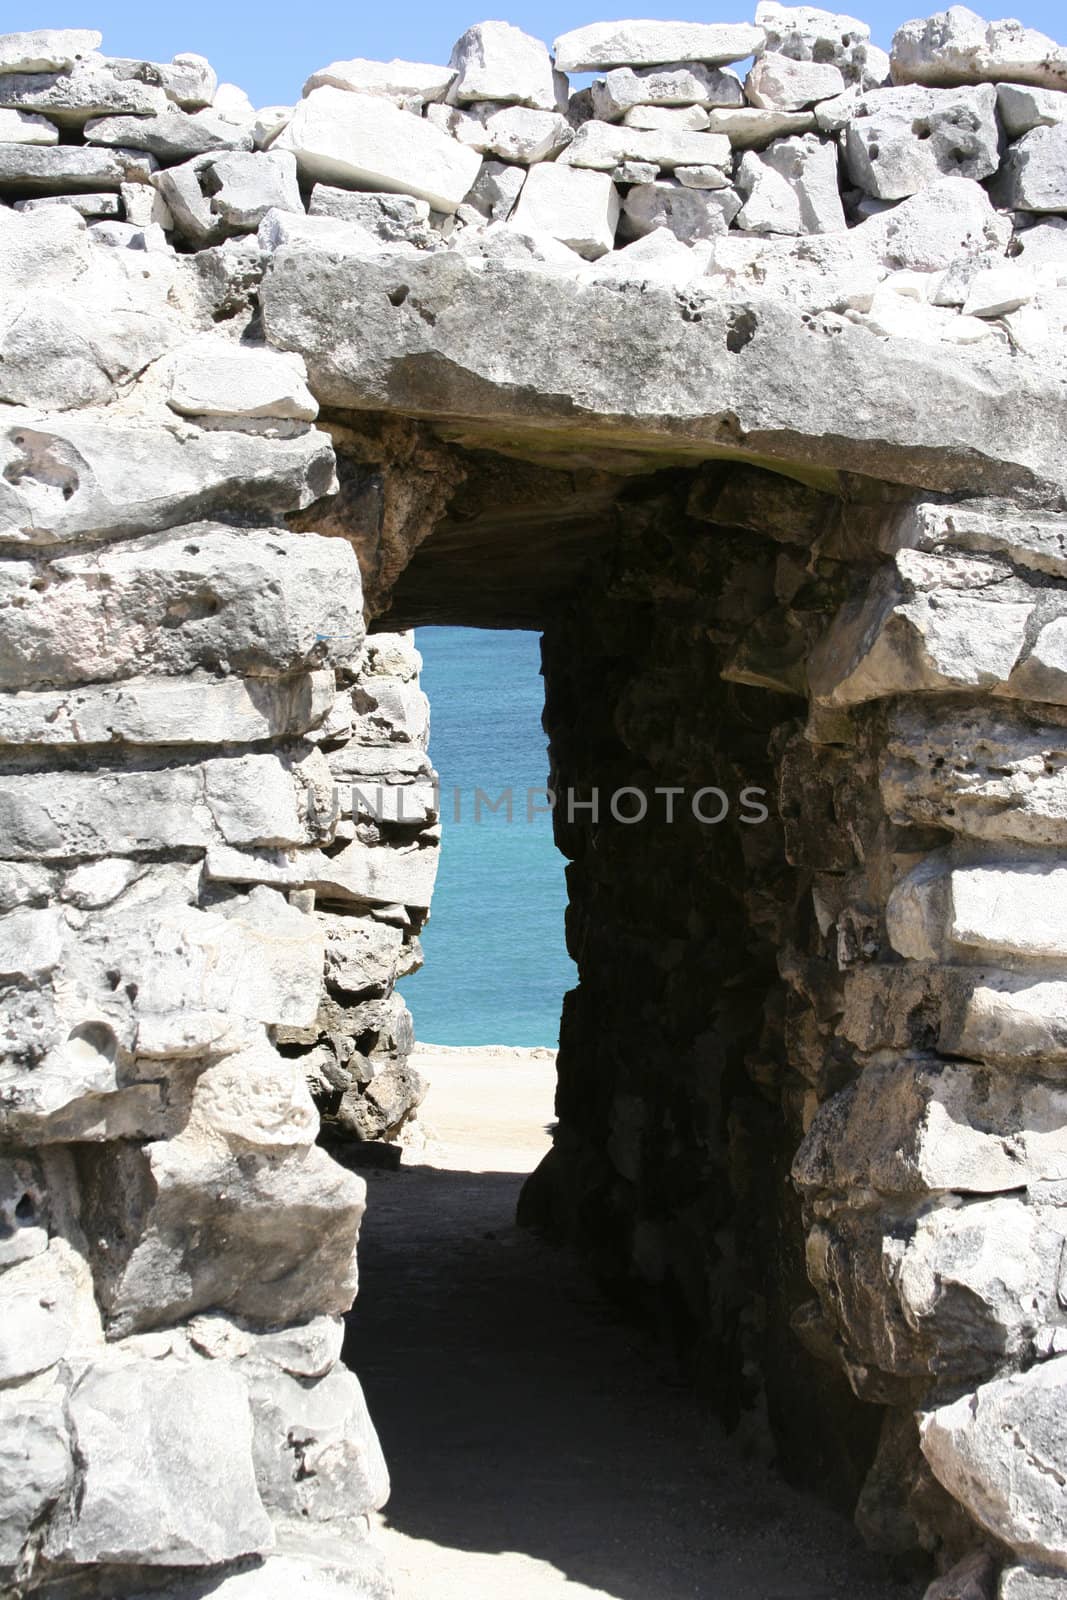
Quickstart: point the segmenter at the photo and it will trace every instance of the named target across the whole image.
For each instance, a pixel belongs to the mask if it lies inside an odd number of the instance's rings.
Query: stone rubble
[[[589,662],[583,694],[557,676],[553,758],[574,769],[610,725],[621,771],[702,772],[694,715],[675,687],[695,673],[742,747],[781,784],[784,849],[799,874],[796,904],[753,841],[732,961],[764,937],[780,972],[759,1038],[728,1020],[733,1075],[748,1079],[801,1197],[782,1223],[802,1284],[786,1320],[833,1373],[833,1411],[859,1395],[887,1415],[858,1516],[882,1544],[937,1553],[937,1600],[999,1580],[999,1600],[1048,1600],[1063,1585],[1064,1143],[1067,634],[1063,362],[1067,323],[1067,52],[1034,31],[955,8],[901,27],[887,57],[855,18],[761,0],[754,22],[594,22],[547,44],[502,21],[469,28],[446,64],[340,59],[311,74],[295,104],[258,108],[191,53],[164,64],[107,57],[88,29],[0,36],[0,817],[0,1503],[0,1586],[15,1595],[386,1595],[362,1538],[389,1480],[357,1380],[339,1362],[365,1188],[322,1147],[396,1138],[423,1097],[398,979],[418,969],[441,839],[425,698],[402,606],[408,561],[434,527],[480,527],[479,472],[514,478],[524,544],[530,503],[568,526],[597,524],[599,484],[617,474],[632,558],[572,621],[557,612],[548,657]],[[565,1016],[559,1160],[595,1190],[588,1214],[624,1217],[629,1279],[672,1284],[728,1330],[750,1382],[756,1319],[782,1311],[730,1278],[710,1314],[704,1259],[743,1238],[695,1218],[690,1157],[664,1086],[693,1071],[701,1125],[715,1120],[706,994],[731,995],[689,959],[720,881],[704,862],[676,906],[657,899],[647,950],[609,948],[614,989],[583,981]],[[582,724],[624,639],[646,674],[576,743],[561,704]],[[575,922],[603,941],[601,862],[573,828]],[[577,1127],[576,1060],[605,1072],[608,1146]],[[638,1092],[613,1076],[613,1027],[642,1042],[655,1071]],[[650,987],[693,1028],[678,1047],[639,1009]],[[640,1214],[646,1172],[675,1161],[663,1216]],[[693,614],[682,659],[647,594]],[[765,1150],[768,1124],[747,1109],[729,1137]],[[674,884],[652,850],[624,882]],[[768,1230],[781,1219],[733,1173]],[[779,708],[745,721],[758,689]]]

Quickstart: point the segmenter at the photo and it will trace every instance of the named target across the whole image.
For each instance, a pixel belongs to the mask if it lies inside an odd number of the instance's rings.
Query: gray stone
[[[356,1376],[339,1365],[314,1383],[283,1373],[261,1361],[242,1363],[254,1420],[254,1458],[258,1490],[266,1508],[278,1518],[312,1527],[333,1523],[341,1526],[382,1506],[389,1495],[389,1478],[381,1448]]]
[[[1067,210],[1067,124],[1036,127],[1008,149],[995,189],[998,201],[1009,208],[1033,212],[1053,212]]]
[[[105,116],[87,121],[84,131],[85,140],[91,145],[115,146],[143,150],[165,163],[181,162],[195,156],[215,151],[252,149],[252,139],[249,133],[213,115],[210,110],[188,113],[169,102],[162,110],[151,116]]]
[[[627,67],[618,68],[595,80],[591,89],[593,113],[599,120],[616,121],[628,110],[637,106],[654,106],[669,107],[698,105],[705,109],[713,107],[740,107],[744,105],[744,90],[739,78],[732,72],[694,62],[634,69]]]
[[[664,227],[683,242],[716,238],[724,234],[742,206],[740,196],[731,188],[712,191],[660,181],[654,183],[634,185],[623,202],[623,212],[627,229],[633,236],[640,238]]]
[[[961,177],[982,180],[997,171],[1000,159],[1000,139],[996,115],[996,91],[991,85],[952,91],[906,86],[870,91],[850,105],[844,146],[846,167],[852,182],[869,194],[882,199],[900,199],[917,193],[939,177]]]
[[[618,195],[608,173],[588,170],[555,162],[531,168],[512,216],[516,227],[547,234],[589,259],[596,259],[612,248],[619,212]]]
[[[71,1304],[74,1287],[69,1269],[65,1270],[60,1253],[52,1251],[9,1267],[0,1276],[0,1387],[23,1380],[54,1367],[63,1358],[72,1342],[74,1331]]]
[[[448,96],[456,104],[490,101],[524,105],[539,110],[552,111],[565,108],[567,99],[566,80],[554,70],[548,50],[544,43],[507,22],[491,21],[479,23],[467,30],[456,42],[449,61],[456,74]]]
[[[490,222],[505,221],[511,216],[527,174],[519,167],[488,160],[483,162],[478,177],[465,199],[465,204],[472,207]],[[313,192],[312,201],[312,211],[315,206],[315,197]]]
[[[64,1493],[72,1471],[69,1436],[62,1404],[55,1400],[34,1398],[18,1393],[0,1396],[0,1496],[5,1510],[0,1527],[0,1569],[15,1567],[32,1532],[45,1522],[51,1510]]]
[[[148,175],[153,158],[135,152],[69,145],[53,146],[17,143],[0,143],[0,191],[51,194],[82,191],[117,190],[126,182]]]
[[[1063,1459],[1063,1399],[1067,1373],[1067,1358],[1061,1357],[979,1386],[976,1392],[926,1413],[921,1425],[922,1450],[939,1481],[954,1495],[977,1522],[1025,1560],[1061,1571],[1067,1570],[1067,1544],[1061,1516],[1058,1463]]]
[[[120,219],[123,215],[123,203],[119,194],[113,192],[95,194],[89,193],[42,197],[17,201],[13,209],[21,215],[49,207],[68,206],[84,218],[101,218]]]
[[[380,98],[327,87],[316,89],[296,107],[293,118],[272,147],[293,150],[303,176],[317,181],[410,194],[428,201],[435,210],[453,213],[473,183],[480,166],[480,158],[425,121],[400,110]]]
[[[0,109],[0,144],[23,144],[55,146],[59,139],[59,129],[44,116],[16,110]]]
[[[680,62],[719,65],[742,60],[755,52],[764,42],[764,29],[746,24],[630,21],[595,23],[567,32],[555,40],[554,51],[557,68],[565,72],[598,71],[611,68],[654,66]]]
[[[252,1432],[247,1393],[239,1376],[216,1364],[183,1367],[145,1360],[91,1367],[74,1382],[67,1405],[80,1467],[78,1491],[61,1510],[48,1536],[48,1554],[59,1561],[141,1566],[206,1566],[272,1548],[276,1538],[255,1486],[252,1465]]]
[[[1062,1594],[1063,1578],[1049,1570],[1040,1571],[1030,1566],[1008,1565],[1002,1569],[997,1593],[997,1600],[1059,1600]]]
[[[296,158],[286,150],[272,150],[265,153],[237,151],[220,157],[205,167],[200,186],[207,189],[212,211],[229,230],[254,231],[271,208],[299,211],[302,207],[297,179]]]
[[[304,84],[303,93],[305,97],[317,88],[328,86],[379,96],[398,102],[437,102],[443,98],[456,76],[455,68],[395,59],[387,62],[355,58],[335,62],[311,74]]]
[[[949,86],[963,84],[1015,82],[1047,88],[1067,87],[1067,52],[1050,38],[1011,19],[989,22],[962,5],[956,5],[929,18],[906,22],[894,36],[891,54],[893,82]]]
[[[756,233],[819,234],[844,231],[846,223],[839,190],[837,149],[833,144],[811,133],[798,138],[776,140],[761,153],[749,152],[740,159],[735,181],[746,202],[736,219],[739,230]]]
[[[311,421],[317,416],[318,406],[307,387],[302,359],[255,345],[237,345],[223,338],[207,335],[182,347],[170,360],[168,404],[181,415],[216,417],[271,418]]]
[[[671,169],[676,166],[705,164],[725,167],[730,157],[730,143],[722,134],[684,132],[662,129],[648,131],[590,120],[582,126],[559,158],[559,165],[589,168],[609,172],[620,163],[629,160],[644,161],[664,169]]]
[[[1036,127],[1057,125],[1067,120],[1067,92],[1002,83],[997,88],[998,110],[1009,140],[1017,140]]]
[[[169,102],[162,87],[147,80],[154,75],[147,69],[140,77],[117,72],[105,58],[87,54],[67,71],[56,73],[0,73],[0,107],[42,113],[66,129],[81,130],[90,119],[113,116],[151,117],[165,112]]]
[[[743,106],[735,108],[709,110],[709,132],[726,134],[735,150],[763,149],[774,139],[785,136],[806,134],[815,130],[816,121],[814,112],[787,112]]]
[[[102,35],[94,30],[47,30],[0,34],[0,73],[47,73],[68,71],[84,57],[96,53],[102,41]]]
[[[708,121],[706,113],[700,106],[672,107],[638,105],[627,110],[623,118],[624,126],[637,129],[684,133],[698,132],[707,129]]]
[[[166,529],[213,514],[253,516],[260,509],[273,515],[306,506],[333,488],[333,453],[326,436],[308,431],[290,438],[265,439],[253,434],[201,431],[173,420],[170,426],[73,416],[61,418],[25,414],[0,430],[0,530],[5,541],[33,547],[72,542],[86,543]],[[7,576],[19,583],[19,568]]]
[[[44,1189],[44,1172],[39,1162],[27,1157],[0,1159],[0,1268],[7,1268],[42,1254],[48,1247],[49,1208]]]
[[[374,992],[385,993],[391,985],[400,955],[402,933],[400,928],[372,921],[321,913],[319,919],[325,931],[325,972],[328,983],[342,993],[353,997]]]
[[[831,64],[838,69],[847,83],[866,88],[877,87],[889,77],[889,57],[870,42],[870,27],[851,16],[841,15],[807,6],[783,6],[776,0],[758,0],[755,22],[765,31],[765,51],[796,61]]]
[[[745,88],[748,101],[758,108],[782,111],[799,111],[812,107],[819,101],[833,98],[845,90],[845,80],[838,67],[831,62],[815,61],[796,61],[784,55],[762,54],[746,77]]]

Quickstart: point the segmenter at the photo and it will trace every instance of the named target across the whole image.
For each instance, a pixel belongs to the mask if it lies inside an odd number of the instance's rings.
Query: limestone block
[[[85,140],[91,145],[115,146],[146,151],[164,163],[181,162],[209,152],[229,150],[252,151],[252,138],[249,132],[223,120],[208,110],[189,113],[169,101],[161,110],[151,116],[108,116],[89,119],[84,128]]]
[[[506,22],[490,21],[477,24],[465,32],[454,45],[449,63],[456,73],[448,97],[458,104],[482,101],[494,101],[551,111],[566,105],[567,95],[566,80],[554,70],[547,47],[539,40]]]
[[[169,99],[185,110],[199,110],[210,106],[218,87],[217,75],[208,60],[203,56],[193,52],[183,52],[174,56],[170,63],[152,63]],[[142,64],[137,63],[134,70]]]
[[[869,1062],[858,1079],[821,1105],[793,1163],[793,1178],[804,1190],[833,1193],[843,1199],[865,1188],[887,1195],[918,1195],[949,1191],[991,1195],[1043,1182],[1061,1182],[1067,1175],[1066,1091],[1058,1084],[991,1076],[970,1062],[948,1063],[906,1057]],[[855,1030],[855,998],[844,1024]]]
[[[509,161],[527,165],[556,156],[574,138],[574,131],[563,113],[541,111],[522,106],[498,106],[493,102],[478,102],[465,109],[436,106],[429,109],[428,120],[471,149]]]
[[[263,1503],[276,1518],[310,1527],[331,1523],[344,1524],[383,1506],[389,1495],[389,1474],[357,1376],[339,1365],[316,1382],[296,1378],[261,1360],[245,1360],[240,1367],[248,1388],[254,1423],[253,1453],[257,1484]]]
[[[737,108],[709,109],[708,132],[726,134],[734,150],[762,149],[774,139],[785,136],[804,134],[816,130],[816,120],[813,112],[790,112],[743,106]]]
[[[475,182],[465,199],[464,204],[473,208],[490,222],[505,221],[511,216],[525,180],[526,175],[522,168],[491,160],[485,160]],[[314,208],[314,193],[311,201]]]
[[[317,183],[312,190],[308,208],[311,216],[333,218],[358,224],[385,243],[408,241],[426,247],[442,242],[440,236],[429,226],[430,210],[428,202],[404,195],[364,194]],[[478,182],[482,180],[488,169],[499,164],[483,163]],[[525,174],[516,172],[516,194]],[[471,203],[471,195],[467,195],[467,203]]]
[[[23,73],[11,71],[0,73],[0,107],[42,113],[66,129],[81,130],[90,119],[113,116],[150,117],[167,111],[168,101],[163,88],[139,78],[120,74],[107,59],[90,53],[74,62],[69,71],[54,73]]]
[[[1067,984],[1054,980],[982,968],[975,972],[970,969],[955,969],[947,973],[937,1040],[939,1051],[1001,1066],[1030,1063],[1039,1068],[1067,1064],[1067,1011]]]
[[[55,146],[59,139],[59,131],[56,125],[43,116],[18,110],[0,109],[0,145],[11,145],[24,144],[46,146]]]
[[[453,213],[475,180],[481,161],[477,153],[458,144],[432,125],[378,98],[324,86],[315,90],[296,107],[293,118],[272,147],[292,150],[304,178],[341,185],[405,193],[427,200],[436,211]]]
[[[60,1511],[47,1536],[49,1557],[69,1563],[172,1567],[213,1565],[274,1547],[275,1534],[256,1489],[252,1465],[252,1429],[247,1392],[239,1376],[219,1364],[182,1365],[145,1360],[91,1366],[76,1379],[69,1396],[69,1417],[79,1461],[78,1491]]]
[[[108,418],[39,416],[25,412],[0,429],[0,531],[4,541],[43,546],[159,532],[194,519],[201,528],[205,517],[239,509],[245,518],[260,511],[275,518],[284,511],[300,509],[333,489],[333,454],[328,438],[311,431],[289,438],[267,439],[241,432],[211,432]]]
[[[364,782],[351,785],[350,798],[351,814],[391,825],[398,825],[403,827],[424,826],[437,820],[439,810],[439,792],[434,785],[422,783],[387,785]],[[345,801],[342,795],[342,814],[345,814]]]
[[[314,649],[320,632],[329,636],[319,648],[335,661],[357,657],[362,636],[358,568],[349,546],[315,536],[196,525],[176,538],[149,537],[97,555],[66,557],[53,565],[54,583],[44,604],[33,586],[34,570],[28,563],[12,563],[2,593],[10,632],[10,653],[0,676],[7,689],[38,683],[73,683],[134,677],[148,668],[165,675],[186,673],[198,667],[214,672],[223,658],[234,672],[270,676],[289,673]],[[272,581],[290,583],[285,610],[280,610],[267,585]],[[108,574],[110,584],[99,587],[99,573]]]
[[[1025,1560],[1061,1572],[1067,1568],[1067,1540],[1060,1508],[1064,1455],[1062,1422],[1067,1371],[1067,1358],[1061,1357],[979,1386],[976,1392],[928,1412],[921,1421],[922,1450],[939,1481],[960,1501],[975,1520]]]
[[[932,713],[917,705],[895,708],[880,771],[881,794],[889,817],[904,825],[947,829],[969,837],[1034,845],[1063,845],[1067,838],[1067,729],[990,709]]]
[[[744,88],[735,73],[694,62],[635,69],[627,67],[612,70],[594,81],[591,90],[593,113],[597,119],[610,122],[619,120],[627,111],[639,107],[740,107],[744,105]]]
[[[890,268],[926,271],[940,269],[960,255],[979,254],[991,248],[1003,249],[1010,237],[1006,218],[995,210],[984,188],[973,179],[954,177],[941,179],[900,204],[863,222],[854,232]]]
[[[303,209],[298,186],[296,159],[290,151],[273,149],[264,153],[250,153],[240,150],[221,156],[206,167],[206,185],[211,190],[210,201],[212,211],[228,229],[254,231],[272,208],[299,211]]]
[[[704,131],[708,126],[708,117],[703,108],[698,105],[679,107],[648,105],[636,105],[628,109],[623,116],[623,126],[631,128],[667,132],[686,133]]]
[[[31,213],[49,207],[68,206],[86,219],[121,219],[124,213],[121,196],[115,193],[85,194],[75,194],[55,196],[43,196],[15,202],[13,210],[21,214]],[[126,189],[145,186],[124,185]]]
[[[1040,1571],[1030,1566],[1008,1565],[1002,1568],[997,1593],[997,1600],[1058,1600],[1062,1592],[1063,1579],[1050,1570]]]
[[[319,913],[318,919],[325,933],[325,975],[327,983],[343,994],[354,997],[375,992],[385,993],[391,986],[399,959],[403,936],[401,928],[373,920]]]
[[[596,264],[593,274],[597,280],[670,283],[681,287],[703,278],[706,274],[711,247],[710,241],[701,241],[691,246],[684,244],[666,227],[660,227],[621,249],[613,251]]]
[[[1050,88],[1067,87],[1067,52],[1049,37],[1014,20],[987,21],[964,6],[957,5],[928,18],[906,22],[895,34],[890,55],[894,83],[920,83],[941,86],[987,83],[1014,82]]]
[[[1014,580],[1008,568],[981,557],[928,555],[906,550],[897,553],[892,568],[882,570],[863,599],[845,606],[813,653],[808,672],[814,697],[825,704],[844,705],[922,689],[957,690],[994,689],[1007,682],[1024,649],[1036,595]]]
[[[254,743],[269,739],[303,734],[321,723],[333,705],[335,690],[333,672],[323,671],[282,679],[226,677],[222,678],[133,679],[119,685],[106,684],[83,686],[75,690],[0,692],[0,745],[61,745],[127,743],[137,745]]]
[[[315,1144],[251,1152],[241,1143],[232,1153],[218,1137],[193,1128],[176,1138],[156,1143],[86,1150],[84,1182],[98,1297],[112,1338],[168,1324],[209,1307],[273,1327],[348,1310],[356,1288],[355,1248],[366,1189],[362,1179],[338,1166]]]
[[[304,363],[298,355],[278,352],[262,346],[239,345],[220,337],[207,335],[183,347],[169,360],[170,384],[168,402],[172,409],[183,415],[216,417],[281,418],[309,421],[317,416],[319,407],[307,387]]]
[[[49,1252],[7,1268],[0,1276],[0,1386],[20,1381],[54,1367],[69,1349],[74,1333],[74,1319],[71,1302],[77,1290],[70,1269],[57,1252]]]
[[[567,245],[583,257],[595,259],[612,249],[619,212],[618,194],[608,174],[556,163],[538,165],[530,170],[513,214],[514,226],[545,233]]]
[[[917,193],[941,176],[986,179],[998,169],[1000,156],[995,87],[985,86],[955,90],[930,90],[915,85],[869,91],[851,104],[844,144],[846,170],[852,182],[869,194],[882,199],[900,199]]]
[[[837,150],[833,144],[813,134],[775,141],[761,153],[748,152],[741,158],[736,175],[737,186],[746,201],[736,219],[738,228],[747,232],[781,234],[819,234],[845,231],[846,223],[839,190]]]
[[[439,851],[431,847],[409,847],[401,849],[365,845],[357,839],[338,853],[317,863],[308,861],[305,882],[323,895],[357,900],[369,904],[397,904],[420,909],[428,908],[437,871]]]
[[[17,73],[47,73],[68,71],[85,56],[95,54],[102,41],[102,35],[95,30],[65,29],[44,29],[0,35],[0,74]]]
[[[680,165],[710,165],[724,168],[730,160],[730,142],[724,135],[699,132],[688,133],[659,129],[644,131],[625,125],[611,124],[590,120],[583,124],[558,160],[560,165],[607,171],[628,160],[643,161],[667,170]]]
[[[352,735],[361,745],[390,744],[415,744],[425,747],[429,736],[429,702],[416,679],[373,674],[363,676],[353,693],[354,718],[352,725]]]
[[[1041,213],[1067,210],[1067,125],[1059,123],[1053,126],[1037,126],[1008,149],[996,186],[996,198],[1001,205],[1017,210]]]
[[[807,6],[783,6],[776,0],[758,0],[755,21],[765,31],[765,51],[794,61],[833,64],[847,82],[865,88],[876,87],[889,76],[889,60],[885,53],[870,43],[870,27],[852,16],[836,14]]]
[[[190,1119],[213,1135],[221,1135],[234,1152],[262,1153],[311,1146],[318,1132],[319,1121],[300,1062],[281,1057],[264,1039],[248,1049],[228,1056],[200,1073],[191,1100]],[[308,992],[315,1002],[318,971],[308,977],[306,970],[291,979],[294,991],[301,980],[306,986],[298,1007],[278,1020],[284,1024],[314,1008],[305,1003]],[[280,960],[284,952],[279,941],[276,954]]]
[[[396,59],[386,62],[355,58],[335,62],[310,74],[303,88],[303,97],[308,96],[314,89],[326,86],[379,96],[399,102],[409,101],[436,102],[443,98],[456,76],[456,68]]]
[[[0,1526],[0,1570],[15,1566],[31,1533],[45,1522],[51,1509],[63,1495],[72,1472],[69,1436],[62,1404],[55,1400],[31,1398],[23,1394],[0,1394],[0,1500],[5,1510]]]
[[[890,939],[898,953],[916,959],[995,957],[999,960],[1058,961],[1067,949],[1067,921],[1062,910],[1067,870],[1048,862],[1002,864],[986,862],[973,866],[952,866],[946,858],[934,855],[909,872],[892,891],[886,913]]]
[[[393,1138],[420,1104],[426,1093],[427,1084],[407,1061],[392,1061],[376,1072],[370,1082],[360,1090],[350,1090],[343,1095],[336,1113],[336,1121],[340,1128],[362,1141]]]
[[[292,213],[273,208],[266,214],[257,231],[257,246],[265,256],[271,256],[284,247],[300,249],[318,249],[362,255],[380,253],[383,247],[377,236],[359,222],[326,215],[309,216],[302,211]]]
[[[0,143],[0,190],[28,194],[52,194],[83,191],[118,190],[122,184],[148,176],[153,158],[135,152],[87,146],[31,144],[19,141]]]
[[[44,1185],[44,1171],[39,1161],[24,1156],[0,1158],[0,1270],[41,1255],[48,1247],[49,1206]]]
[[[686,188],[717,190],[728,186],[728,181],[720,168],[703,165],[677,167],[674,172],[674,178]],[[653,181],[643,174],[638,181]]]
[[[665,180],[652,183],[634,185],[622,203],[626,230],[639,239],[658,230],[666,229],[685,244],[722,237],[741,208],[741,198],[733,188],[715,190],[697,189]]]
[[[799,111],[810,108],[820,101],[830,99],[844,92],[845,80],[840,70],[831,62],[808,60],[794,60],[784,55],[766,53],[760,56],[745,80],[746,97],[751,104],[761,109],[784,111]]]
[[[1033,88],[1002,82],[997,88],[998,110],[1009,140],[1017,140],[1036,127],[1057,125],[1067,120],[1067,91]]]
[[[624,67],[636,68],[682,62],[721,65],[741,60],[755,53],[764,42],[764,29],[747,24],[718,24],[648,21],[592,23],[566,33],[555,40],[554,51],[557,69],[566,72],[582,72]]]

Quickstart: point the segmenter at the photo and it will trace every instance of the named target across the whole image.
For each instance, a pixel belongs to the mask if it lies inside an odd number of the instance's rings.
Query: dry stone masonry
[[[563,1007],[557,1142],[524,1194],[524,1219],[565,1235],[677,1344],[701,1394],[755,1437],[766,1423],[784,1464],[848,1501],[875,1547],[937,1568],[929,1600],[1049,1600],[1067,1587],[1067,911],[1067,49],[1014,21],[985,21],[962,6],[903,25],[886,56],[856,19],[762,0],[753,22],[595,22],[546,45],[503,21],[475,24],[443,65],[341,58],[312,74],[295,105],[255,107],[196,54],[163,63],[109,58],[89,29],[0,36],[0,1594],[62,1600],[328,1600],[390,1593],[365,1532],[389,1479],[357,1378],[339,1359],[365,1190],[346,1157],[352,1141],[391,1140],[419,1106],[410,1017],[395,984],[419,965],[441,834],[413,625],[446,622],[542,629],[552,773],[559,789],[721,788],[729,818],[636,826],[557,811],[580,983]],[[737,809],[751,789],[765,794],[767,819]]]

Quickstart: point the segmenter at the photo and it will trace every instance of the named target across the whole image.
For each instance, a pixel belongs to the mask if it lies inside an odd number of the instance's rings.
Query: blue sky
[[[142,0],[59,0],[45,11],[40,0],[8,0],[2,25],[6,32],[49,26],[95,26],[103,31],[105,52],[118,55],[164,60],[185,49],[207,54],[222,78],[241,84],[256,104],[286,103],[296,98],[308,73],[332,60],[357,56],[446,61],[454,38],[484,15],[463,0],[401,0],[370,6],[325,0],[190,0],[146,6]],[[617,3],[597,4],[595,0],[510,0],[505,10],[487,13],[501,17],[550,42],[559,33],[588,22],[635,14],[648,17],[735,21],[750,19],[756,1],[688,9],[676,1],[636,0],[632,11]],[[870,0],[861,7],[839,6],[869,21],[876,41],[887,47],[895,28],[907,18],[940,8],[937,0],[928,0],[928,9],[905,0]],[[1013,11],[1027,24],[1067,40],[1062,0],[1027,0]]]

